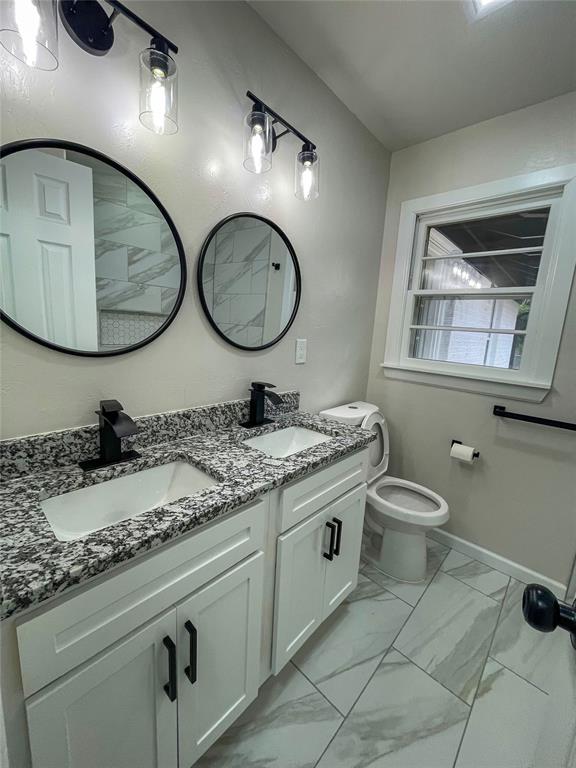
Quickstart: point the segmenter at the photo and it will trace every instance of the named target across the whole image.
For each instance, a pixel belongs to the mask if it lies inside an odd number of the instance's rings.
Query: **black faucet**
[[[100,410],[94,412],[99,415],[99,432],[100,454],[98,458],[79,462],[79,466],[85,471],[96,469],[132,459],[139,458],[140,454],[134,450],[122,452],[121,447],[121,439],[135,434],[140,430],[131,417],[124,413],[122,404],[115,400],[102,400],[100,404]]]
[[[274,405],[279,405],[283,402],[282,398],[273,392],[269,391],[269,388],[275,388],[275,385],[263,382],[252,382],[250,393],[251,391],[249,418],[247,422],[241,423],[241,426],[250,428],[273,422],[272,420],[264,417],[265,407],[265,397],[269,398]]]

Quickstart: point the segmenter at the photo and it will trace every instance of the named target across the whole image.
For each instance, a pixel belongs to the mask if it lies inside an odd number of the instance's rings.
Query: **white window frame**
[[[576,164],[558,167],[402,202],[384,361],[381,365],[387,377],[462,390],[537,402],[542,401],[551,387],[576,263]],[[497,289],[503,296],[518,294],[533,294],[521,364],[518,370],[418,359],[409,356],[409,349],[414,297],[410,289],[410,274],[414,269],[415,283],[420,273],[427,229],[430,225],[482,217],[520,210],[549,206],[550,210],[536,286],[527,288]],[[477,289],[463,290],[427,290],[426,295],[468,294],[482,296],[482,291]]]

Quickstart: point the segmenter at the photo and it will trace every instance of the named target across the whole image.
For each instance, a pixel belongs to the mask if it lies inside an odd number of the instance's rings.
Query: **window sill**
[[[384,371],[385,376],[390,379],[438,387],[491,396],[505,397],[509,399],[530,402],[542,402],[550,391],[551,385],[524,381],[508,381],[480,378],[470,375],[455,374],[442,371],[431,371],[389,363],[381,363],[380,366]]]

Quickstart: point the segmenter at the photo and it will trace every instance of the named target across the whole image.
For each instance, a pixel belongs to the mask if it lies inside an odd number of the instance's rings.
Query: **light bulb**
[[[175,62],[169,54],[158,47],[152,47],[142,52],[140,56],[140,120],[145,127],[157,134],[162,135],[175,133],[178,129],[177,115],[178,111],[178,93],[177,70]],[[156,46],[160,46],[161,41],[154,41]]]
[[[305,144],[301,152],[296,155],[295,176],[295,196],[304,201],[309,201],[318,197],[319,191],[319,163],[317,153],[313,147],[313,145]]]
[[[268,114],[263,111],[263,107],[256,105],[246,116],[244,122],[244,167],[249,171],[256,174],[261,174],[270,170],[272,164],[273,140],[272,122]]]
[[[165,130],[166,95],[164,83],[160,80],[157,80],[152,86],[150,94],[150,104],[152,115],[152,120],[155,132],[159,134],[163,134]]]
[[[254,168],[254,172],[258,174],[262,173],[262,159],[265,153],[265,146],[263,136],[263,129],[261,125],[258,124],[253,126],[250,141],[250,151]]]

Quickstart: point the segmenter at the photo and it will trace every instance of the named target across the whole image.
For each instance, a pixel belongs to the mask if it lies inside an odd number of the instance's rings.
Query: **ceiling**
[[[395,150],[539,102],[576,89],[576,0],[514,0],[480,19],[472,20],[472,0],[251,0],[251,6],[344,103],[388,149]]]

